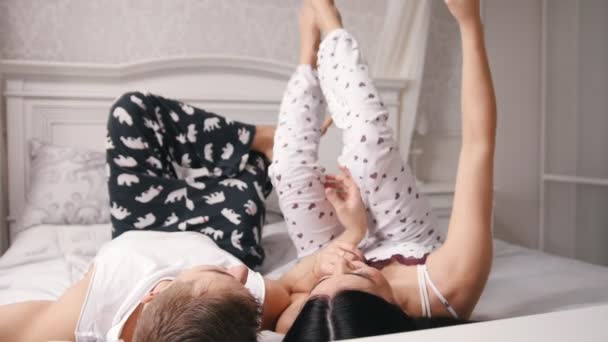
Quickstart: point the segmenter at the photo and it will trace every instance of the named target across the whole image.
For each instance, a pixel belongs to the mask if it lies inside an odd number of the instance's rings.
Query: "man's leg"
[[[245,261],[250,266],[258,265],[263,259],[264,253],[259,243],[264,211],[264,198],[272,190],[267,175],[267,158],[251,148],[270,149],[272,139],[267,127],[263,127],[258,134],[255,126],[232,121],[182,103],[157,96],[138,93],[129,93],[122,96],[112,108],[108,124],[107,160],[109,167],[109,186],[114,237],[128,230],[198,231],[213,238],[219,246]]]
[[[435,220],[426,201],[418,192],[414,178],[407,164],[403,162],[392,130],[388,125],[388,113],[370,76],[367,64],[363,57],[358,43],[353,36],[343,29],[338,11],[331,0],[311,0],[320,26],[325,36],[319,51],[319,71],[320,83],[336,126],[343,130],[344,148],[339,160],[341,164],[349,168],[360,189],[370,213],[370,227],[368,243],[373,245],[387,239],[414,242],[427,246],[438,244],[441,238],[437,235]]]
[[[324,115],[324,99],[314,67],[320,34],[314,22],[314,15],[311,8],[303,8],[301,15],[301,63],[288,83],[281,106],[275,142],[273,163],[270,168],[270,175],[279,197],[281,209],[284,214],[290,236],[296,246],[300,258],[324,246],[343,231],[331,205],[326,198],[322,181],[323,170],[318,161],[318,149]]]

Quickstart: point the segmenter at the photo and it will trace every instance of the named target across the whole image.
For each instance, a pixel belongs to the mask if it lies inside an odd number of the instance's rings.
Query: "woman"
[[[288,85],[283,102],[275,138],[274,159],[270,169],[271,178],[277,189],[290,234],[302,259],[282,280],[286,284],[291,284],[292,304],[283,314],[277,326],[279,332],[287,331],[286,341],[329,340],[367,336],[458,323],[470,316],[485,286],[492,263],[491,211],[496,117],[495,97],[483,39],[478,0],[446,0],[449,9],[459,23],[463,47],[462,124],[463,136],[452,216],[447,237],[440,236],[428,205],[416,189],[415,180],[406,164],[402,160],[388,122],[388,113],[373,83],[357,42],[342,26],[339,14],[332,0],[306,0],[301,13],[301,63]],[[344,174],[326,176],[316,160],[325,100],[337,127],[343,131],[344,149],[339,159]],[[435,322],[410,318],[440,317]],[[325,37],[319,48],[320,32]]]

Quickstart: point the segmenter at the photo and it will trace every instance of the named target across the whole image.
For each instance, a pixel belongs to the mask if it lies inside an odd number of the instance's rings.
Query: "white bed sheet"
[[[495,240],[495,261],[489,281],[472,318],[478,320],[488,320],[557,311],[579,307],[608,303],[608,268],[554,256]],[[110,240],[110,225],[92,226],[39,226],[22,233],[0,260],[0,305],[27,300],[51,300],[56,298],[67,288],[84,274],[90,261],[103,243]],[[285,224],[281,222],[265,226],[263,239],[268,258],[259,271],[272,278],[277,278],[295,262],[296,253],[285,230]],[[276,335],[264,335],[264,341],[277,340]]]
[[[27,230],[19,234],[11,246],[0,259],[0,305],[13,303],[28,300],[52,300],[57,298],[73,283],[80,279],[86,271],[89,263],[103,244],[111,239],[111,230],[109,225],[78,226],[63,226],[41,225]]]
[[[608,303],[608,268],[548,254],[515,245],[499,240],[494,240],[494,262],[490,277],[483,294],[473,314],[472,319],[485,320],[515,317],[565,310]]]

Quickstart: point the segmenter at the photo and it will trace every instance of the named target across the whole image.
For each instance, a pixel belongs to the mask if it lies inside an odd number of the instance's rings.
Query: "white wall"
[[[232,54],[266,58],[295,63],[298,55],[297,12],[299,0],[182,0],[160,1],[138,0],[73,0],[51,1],[23,0],[1,0],[0,7],[0,44],[1,57],[7,59],[19,59],[106,63],[126,62],[144,59],[189,54]],[[385,0],[340,0],[340,4],[347,25],[357,35],[366,51],[375,52],[375,36],[380,31],[385,9]]]
[[[608,180],[608,92],[608,41],[605,36],[608,32],[608,2],[601,0],[547,0],[544,15],[542,0],[485,0],[484,5],[486,36],[498,98],[499,122],[495,180],[496,191],[495,230],[498,237],[532,247],[540,245],[539,222],[544,219],[544,249],[550,252],[591,262],[608,265],[608,251],[605,247],[608,237],[608,187],[545,182],[545,212],[540,208],[541,172],[544,158],[541,154],[542,116],[543,104],[546,105],[546,155],[545,172],[559,175],[603,178]],[[545,42],[543,39],[543,14],[547,20]],[[546,102],[543,103],[542,91],[546,89]],[[548,47],[543,57],[543,44]]]
[[[552,0],[547,6],[547,124],[548,128],[546,173],[554,175],[602,178],[608,183],[608,154],[606,148],[608,140],[608,41],[605,37],[608,32],[608,2],[601,0],[572,1],[566,0]],[[595,263],[608,264],[608,251],[605,247],[608,237],[608,187],[557,182],[545,182],[546,193],[544,241],[545,248],[549,251]]]
[[[542,8],[540,0],[486,0],[484,4],[484,14],[487,42],[498,100],[498,129],[495,171],[496,202],[495,219],[495,231],[497,236],[531,247],[536,247],[538,242],[539,212],[539,182],[541,95]]]
[[[580,74],[579,78],[580,90],[580,99],[579,116],[581,121],[579,133],[581,137],[578,152],[579,157],[577,173],[582,176],[593,177],[599,177],[608,180],[608,153],[606,149],[608,145],[608,1],[602,0],[586,0],[581,2],[580,13]],[[592,262],[608,265],[608,214],[608,187],[580,187],[578,201],[578,219],[576,249],[576,257]]]
[[[434,181],[447,182],[454,182],[461,139],[460,93],[462,56],[461,51],[460,37],[457,24],[442,1],[433,1],[424,73],[421,88],[418,111],[418,115],[426,117],[429,125],[428,132],[425,136],[416,136],[415,147],[423,149],[424,153],[417,161],[416,175],[423,181],[430,182]]]
[[[4,200],[5,196],[1,196],[7,191],[6,158],[6,148],[5,144],[6,138],[5,121],[6,123],[3,107],[4,109],[4,97],[0,95],[0,254],[7,248],[8,234],[7,223],[4,219],[8,213],[8,203]],[[4,94],[4,83],[1,75],[0,78],[0,94]]]
[[[487,45],[497,93],[499,121],[496,158],[495,188],[495,232],[498,237],[530,247],[536,247],[538,242],[539,212],[539,140],[541,104],[540,100],[541,54],[541,0],[484,0],[484,14]],[[460,129],[461,44],[458,27],[441,1],[435,1],[433,8],[430,36],[420,102],[419,114],[428,116],[430,124],[429,134],[416,140],[416,145],[424,150],[424,155],[419,159],[417,175],[425,181],[454,181],[461,138]]]

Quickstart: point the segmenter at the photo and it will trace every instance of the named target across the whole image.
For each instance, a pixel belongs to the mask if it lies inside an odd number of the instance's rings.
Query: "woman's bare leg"
[[[252,142],[251,149],[260,153],[262,153],[270,160],[272,160],[273,156],[274,137],[276,129],[274,126],[260,125],[256,127],[255,134]]]
[[[341,16],[338,9],[336,8],[334,0],[307,0],[315,11],[315,14],[317,19],[317,23],[323,35],[329,34],[328,33],[337,29],[343,28]]]
[[[278,193],[280,205],[288,226],[288,230],[300,256],[308,255],[329,243],[333,238],[338,236],[343,230],[337,219],[332,206],[326,199],[322,179],[324,170],[318,162],[318,149],[321,136],[325,107],[325,103],[315,68],[317,60],[317,51],[320,41],[320,33],[315,21],[314,13],[308,3],[304,3],[300,16],[300,30],[301,52],[300,63],[287,86],[282,103],[275,137],[274,160],[269,170],[271,179]]]

